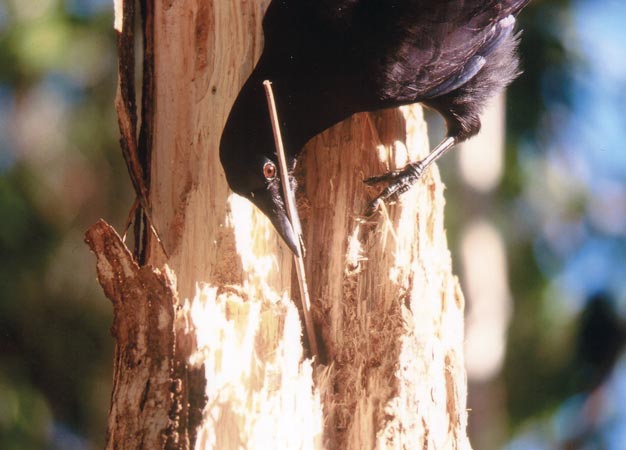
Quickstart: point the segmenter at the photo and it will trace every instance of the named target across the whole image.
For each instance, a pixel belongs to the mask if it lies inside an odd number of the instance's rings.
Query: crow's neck
[[[271,75],[255,74],[244,85],[231,114],[241,117],[235,121],[246,125],[241,129],[251,130],[250,137],[254,142],[274,145],[265,93],[262,84],[265,79],[272,81],[282,135],[286,152],[290,156],[295,158],[307,142],[313,137],[338,122],[350,116],[353,112],[337,108],[343,103],[323,94],[334,90],[327,87],[317,86],[310,82],[294,82],[290,80],[272,80]]]

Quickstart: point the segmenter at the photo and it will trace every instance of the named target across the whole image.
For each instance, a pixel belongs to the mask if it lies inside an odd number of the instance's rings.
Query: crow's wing
[[[488,56],[512,31],[514,23],[513,18],[530,0],[510,0],[468,1],[450,0],[428,1],[403,1],[399,12],[392,16],[386,32],[394,38],[381,41],[385,46],[382,50],[383,57],[373,64],[381,64],[372,71],[381,77],[377,82],[380,100],[396,102],[423,100],[447,93],[471,79],[480,69]]]
[[[503,36],[511,32],[514,20],[502,20],[517,14],[530,0],[272,0],[263,21],[265,41],[264,51],[260,63],[262,72],[275,78],[336,78],[335,88],[352,83],[364,87],[357,92],[362,109],[420,101],[450,92],[477,73],[485,62],[482,58],[495,48]]]

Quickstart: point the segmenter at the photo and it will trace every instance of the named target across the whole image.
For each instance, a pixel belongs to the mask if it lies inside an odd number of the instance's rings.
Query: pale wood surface
[[[325,392],[326,429],[332,448],[349,449],[443,449],[470,448],[466,436],[466,386],[462,352],[463,332],[463,297],[452,271],[443,222],[443,187],[436,168],[427,172],[418,185],[381,215],[366,219],[359,215],[378,190],[365,187],[361,180],[424,156],[428,150],[426,127],[419,105],[373,114],[360,114],[319,136],[308,145],[303,164],[306,172],[304,212],[311,297],[328,356],[333,392]]]

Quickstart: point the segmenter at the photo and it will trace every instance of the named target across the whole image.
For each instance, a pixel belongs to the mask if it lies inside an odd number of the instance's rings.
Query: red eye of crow
[[[275,178],[277,170],[275,164],[271,162],[266,162],[263,167],[263,173],[264,177],[268,180],[271,180]]]

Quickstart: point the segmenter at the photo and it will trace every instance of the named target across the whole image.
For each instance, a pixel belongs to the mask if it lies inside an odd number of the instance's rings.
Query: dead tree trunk
[[[148,233],[147,264],[140,268],[112,229],[102,222],[89,229],[87,239],[98,260],[98,277],[116,312],[112,331],[117,343],[107,448],[290,449],[467,449],[465,404],[466,383],[463,365],[463,298],[453,274],[443,226],[443,188],[436,169],[430,170],[416,187],[382,215],[366,220],[360,215],[373,193],[360,180],[424,155],[428,150],[425,125],[419,106],[352,117],[310,142],[300,162],[300,203],[307,249],[306,264],[316,327],[323,353],[322,361],[306,360],[299,314],[291,299],[298,292],[292,280],[291,256],[265,218],[246,201],[229,193],[218,157],[218,141],[230,107],[262,49],[261,22],[268,0],[182,0],[143,3],[145,40],[142,130],[138,138],[128,86],[132,63],[127,52],[120,51],[120,91],[118,102],[123,148],[146,150],[138,158],[146,173],[134,176],[145,181],[148,198],[141,201],[163,244]],[[116,30],[133,23],[129,2],[117,1]]]

